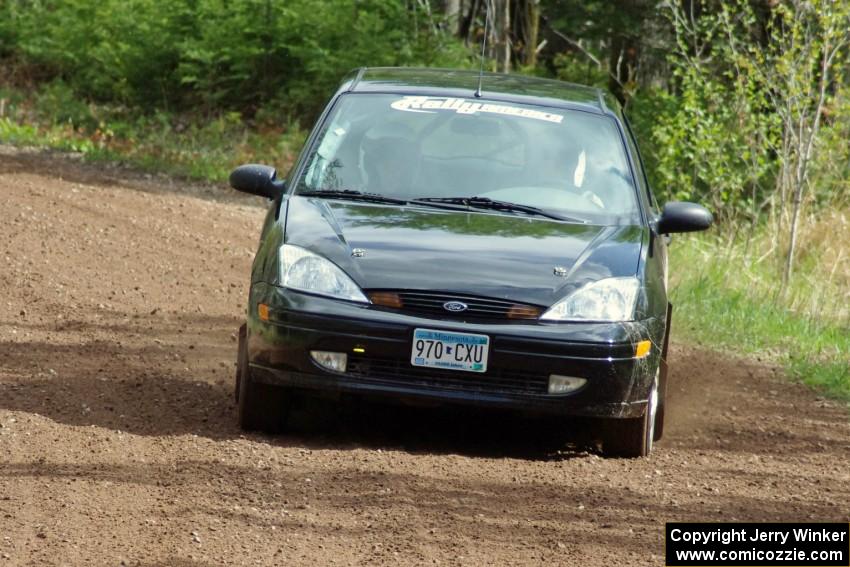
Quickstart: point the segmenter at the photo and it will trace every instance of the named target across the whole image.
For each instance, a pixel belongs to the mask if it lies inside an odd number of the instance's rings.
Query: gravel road
[[[532,422],[508,415],[370,406],[317,406],[297,415],[292,433],[275,437],[242,434],[236,426],[232,392],[237,329],[243,312],[251,261],[263,213],[262,203],[217,189],[191,186],[46,154],[0,148],[0,565],[135,565],[154,566],[412,564],[489,564],[662,565],[664,521],[850,521],[850,422],[846,405],[828,402],[803,387],[784,380],[777,368],[673,342],[669,429],[651,458],[639,460],[604,459],[580,446],[560,443],[568,424]]]

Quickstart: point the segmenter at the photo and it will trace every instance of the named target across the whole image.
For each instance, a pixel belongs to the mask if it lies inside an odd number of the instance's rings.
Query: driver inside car
[[[582,149],[578,156],[577,162],[573,174],[573,184],[583,197],[601,209],[606,209],[605,204],[599,194],[588,187],[585,182],[587,177],[587,155],[586,150]]]
[[[412,180],[415,170],[417,151],[416,145],[412,140],[414,136],[413,130],[402,124],[388,122],[372,128],[365,134],[361,143],[362,159],[362,169],[365,173],[364,191],[404,198],[412,198]]]
[[[606,205],[601,195],[593,189],[594,169],[586,149],[580,146],[572,146],[553,151],[550,155],[545,157],[540,164],[539,182],[541,186],[558,188],[577,194],[600,209],[606,209]]]

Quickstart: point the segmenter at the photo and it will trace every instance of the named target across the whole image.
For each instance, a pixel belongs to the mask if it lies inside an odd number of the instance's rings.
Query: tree
[[[792,275],[802,211],[810,184],[811,166],[819,149],[819,136],[825,110],[836,85],[836,76],[845,63],[843,50],[850,44],[850,4],[828,0],[787,0],[775,3],[770,10],[764,31],[767,39],[764,46],[751,32],[757,28],[757,17],[748,1],[738,0],[735,4],[722,8],[721,19],[732,60],[740,73],[751,74],[762,86],[762,93],[770,103],[770,110],[780,119],[781,139],[777,150],[780,168],[776,182],[778,210],[776,216],[777,234],[789,233],[783,273],[783,283],[786,287]]]
[[[761,5],[745,0],[712,4],[708,2],[667,0],[662,5],[673,27],[676,41],[669,57],[674,72],[675,112],[661,117],[653,133],[662,153],[657,173],[677,186],[690,187],[730,220],[749,214],[754,229],[765,210],[772,216],[774,250],[783,249],[783,283],[786,287],[792,275],[803,210],[811,190],[812,167],[821,148],[821,127],[847,61],[846,49],[850,40],[850,5],[829,0],[783,0]]]

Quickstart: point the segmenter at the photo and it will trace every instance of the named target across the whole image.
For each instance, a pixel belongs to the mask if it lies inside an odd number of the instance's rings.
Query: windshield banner
[[[466,114],[487,113],[523,117],[555,123],[562,123],[563,115],[531,109],[500,104],[475,102],[460,98],[446,97],[412,96],[406,96],[390,104],[393,109],[408,112],[431,113],[438,111],[453,111],[459,114]]]

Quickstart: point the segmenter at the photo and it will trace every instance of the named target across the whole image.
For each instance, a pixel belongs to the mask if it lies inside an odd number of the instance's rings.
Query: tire
[[[238,404],[240,397],[240,392],[243,368],[243,351],[247,338],[247,324],[242,324],[238,330],[236,366],[234,395],[234,399]]]
[[[667,367],[666,358],[660,361],[658,392],[658,399],[655,419],[653,439],[654,443],[662,439],[664,429],[667,388]]]
[[[236,381],[237,416],[239,427],[246,431],[262,431],[268,433],[278,433],[284,430],[287,423],[290,405],[290,396],[287,390],[283,387],[255,382],[252,378],[248,359],[246,326],[244,324],[239,331],[239,339]]]
[[[672,304],[668,302],[666,316],[665,332],[662,350],[659,362],[658,402],[658,406],[656,414],[654,429],[653,441],[658,441],[663,437],[664,428],[669,367],[668,363],[669,341],[671,333],[672,313],[673,308]]]
[[[606,456],[612,456],[628,458],[636,458],[648,456],[652,449],[655,436],[655,425],[658,413],[659,383],[659,372],[657,372],[650,390],[647,406],[642,416],[636,418],[612,419],[607,422],[603,442],[603,451]]]

